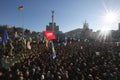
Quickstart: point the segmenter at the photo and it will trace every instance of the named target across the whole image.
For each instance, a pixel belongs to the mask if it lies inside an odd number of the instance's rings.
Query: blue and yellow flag
[[[24,38],[22,38],[22,45],[25,49],[26,47],[26,39]]]
[[[52,59],[54,59],[56,58],[56,54],[54,46],[53,41],[51,41],[52,49],[52,55],[51,53]]]
[[[2,42],[3,44],[7,43],[7,41],[8,35],[6,30],[4,30],[4,33],[2,38]]]
[[[23,6],[21,6],[17,8],[19,9],[17,10],[23,10],[24,9]]]
[[[6,50],[6,48],[5,44],[6,44],[8,39],[8,35],[7,30],[4,30],[4,33],[2,37],[2,42],[4,53]]]

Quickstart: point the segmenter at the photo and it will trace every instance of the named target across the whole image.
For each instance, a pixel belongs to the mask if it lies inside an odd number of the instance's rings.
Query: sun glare
[[[105,27],[101,28],[99,36],[105,40],[109,35],[110,33],[110,29],[108,27]]]
[[[112,23],[116,22],[118,17],[118,14],[117,13],[112,11],[108,11],[105,15],[104,17],[104,21],[109,24]]]
[[[109,7],[106,5],[104,1],[103,0],[103,4],[104,10],[103,15],[100,15],[103,17],[101,17],[104,24],[104,25],[108,25],[111,26],[115,24],[117,24],[120,19],[119,16],[120,18],[120,9],[119,8],[115,8]]]
[[[100,32],[103,34],[108,34],[109,32],[109,28],[102,28]]]
[[[101,26],[103,27],[100,29],[100,32],[99,37],[102,39],[106,40],[108,37],[109,35],[110,37],[111,32],[110,34],[110,30],[114,29],[112,28],[115,27],[115,24],[118,24],[119,18],[120,17],[119,10],[114,10],[110,9],[112,10],[104,9],[106,10],[103,16],[102,17],[102,22],[103,22]]]

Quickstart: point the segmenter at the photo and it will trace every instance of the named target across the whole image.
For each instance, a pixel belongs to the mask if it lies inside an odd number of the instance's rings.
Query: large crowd
[[[87,42],[68,42],[66,46],[62,43],[54,43],[55,47],[56,54],[56,58],[54,60],[51,56],[52,51],[50,47],[46,47],[44,43],[35,44],[37,43],[31,44],[32,48],[31,50],[25,49],[19,49],[16,44],[14,56],[20,56],[20,59],[17,61],[11,64],[11,66],[7,69],[2,66],[0,66],[0,80],[120,80],[120,46],[118,46],[115,44],[108,44],[96,42],[91,43]]]

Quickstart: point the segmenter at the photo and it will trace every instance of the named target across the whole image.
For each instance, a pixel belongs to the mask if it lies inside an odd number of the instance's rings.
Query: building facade
[[[46,26],[46,30],[51,30],[55,32],[56,33],[60,32],[59,31],[59,27],[60,26],[56,25],[56,23],[48,23],[50,24]]]

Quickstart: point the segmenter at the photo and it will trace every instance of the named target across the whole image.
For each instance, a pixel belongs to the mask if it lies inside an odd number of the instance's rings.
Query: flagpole
[[[21,12],[21,21],[23,30],[22,35],[24,38],[24,20],[23,9]]]
[[[20,13],[21,15],[21,25],[22,23],[21,27],[23,28],[22,34],[22,37],[24,37],[24,19],[23,10],[23,6],[18,7],[18,10],[22,12]]]

